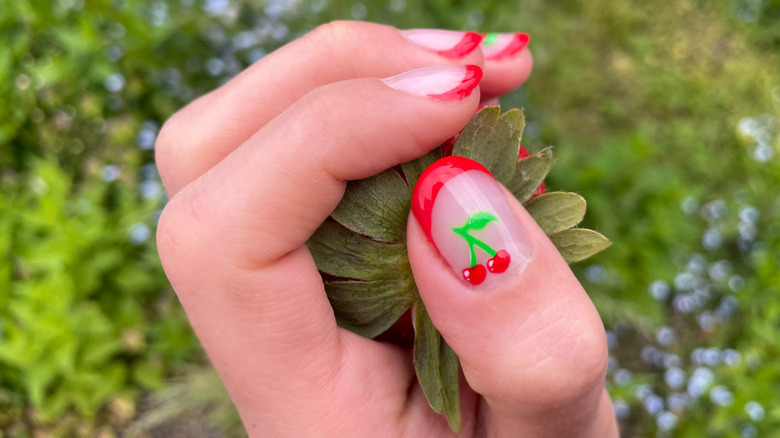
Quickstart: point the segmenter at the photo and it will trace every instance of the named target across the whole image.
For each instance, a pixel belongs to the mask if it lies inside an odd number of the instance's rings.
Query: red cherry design
[[[502,249],[503,250],[498,251],[495,256],[489,259],[486,264],[488,270],[492,273],[501,273],[505,271],[509,265],[511,260],[511,256],[507,251]]]
[[[478,264],[472,267],[464,269],[462,272],[464,280],[470,284],[477,285],[483,282],[486,278],[487,272],[484,266],[480,264]]]

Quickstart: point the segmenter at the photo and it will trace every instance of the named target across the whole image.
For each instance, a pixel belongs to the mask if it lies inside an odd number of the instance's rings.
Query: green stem
[[[473,236],[468,233],[469,229],[465,227],[461,228],[453,228],[452,230],[457,234],[466,240],[469,246],[470,256],[470,263],[469,267],[474,267],[477,263],[477,257],[474,247],[477,246],[485,252],[491,257],[496,256],[497,251],[484,242]]]
[[[453,228],[454,232],[462,237],[467,242],[469,246],[470,256],[470,262],[469,267],[475,266],[477,261],[476,252],[474,248],[473,237],[468,234],[468,229],[464,228]]]
[[[478,246],[484,251],[491,257],[494,257],[496,254],[498,252],[484,242],[478,239],[474,238],[474,243]]]

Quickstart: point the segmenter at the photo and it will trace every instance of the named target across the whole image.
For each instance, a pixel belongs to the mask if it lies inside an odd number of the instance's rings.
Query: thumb
[[[603,389],[607,360],[605,331],[594,306],[554,246],[518,201],[493,179],[490,173],[477,162],[461,157],[447,157],[431,165],[418,180],[412,203],[413,217],[409,220],[408,245],[410,262],[421,297],[432,321],[447,342],[458,355],[469,386],[484,397],[485,428],[494,429],[490,436],[508,434],[538,436],[591,436],[584,431],[592,429],[595,436],[607,436],[603,427],[612,423],[611,407]]]

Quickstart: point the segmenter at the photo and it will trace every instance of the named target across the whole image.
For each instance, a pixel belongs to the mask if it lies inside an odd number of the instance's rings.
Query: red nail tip
[[[440,55],[451,58],[460,58],[465,56],[470,53],[478,47],[484,37],[483,35],[473,32],[467,32],[454,48],[443,50],[436,52]]]
[[[514,37],[510,43],[500,52],[492,56],[484,58],[490,60],[502,60],[506,58],[512,57],[518,53],[528,45],[530,41],[530,35],[526,33],[515,33]]]
[[[454,88],[444,93],[427,95],[428,97],[444,101],[461,100],[469,96],[479,83],[483,75],[483,71],[480,67],[473,65],[467,65],[465,75],[460,84]]]
[[[433,243],[431,232],[431,218],[436,197],[445,183],[454,177],[470,170],[477,170],[493,176],[484,166],[473,160],[458,156],[449,156],[438,160],[432,164],[422,173],[418,179],[413,192],[411,209],[429,241]]]

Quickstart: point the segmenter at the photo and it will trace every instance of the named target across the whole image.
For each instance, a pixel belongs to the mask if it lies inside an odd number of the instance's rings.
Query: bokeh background
[[[166,199],[153,161],[155,138],[163,121],[188,101],[220,84],[286,42],[332,19],[372,20],[404,28],[434,27],[483,31],[524,31],[531,34],[536,67],[527,85],[502,100],[503,107],[524,107],[528,121],[523,142],[531,151],[555,144],[558,161],[547,186],[581,193],[590,203],[585,225],[611,237],[614,247],[574,268],[599,309],[607,329],[611,355],[608,382],[624,437],[780,437],[780,34],[780,0],[681,0],[662,2],[619,0],[150,0],[0,0],[0,371],[0,437],[245,437],[222,386],[210,368],[161,269],[154,244],[155,224]]]

